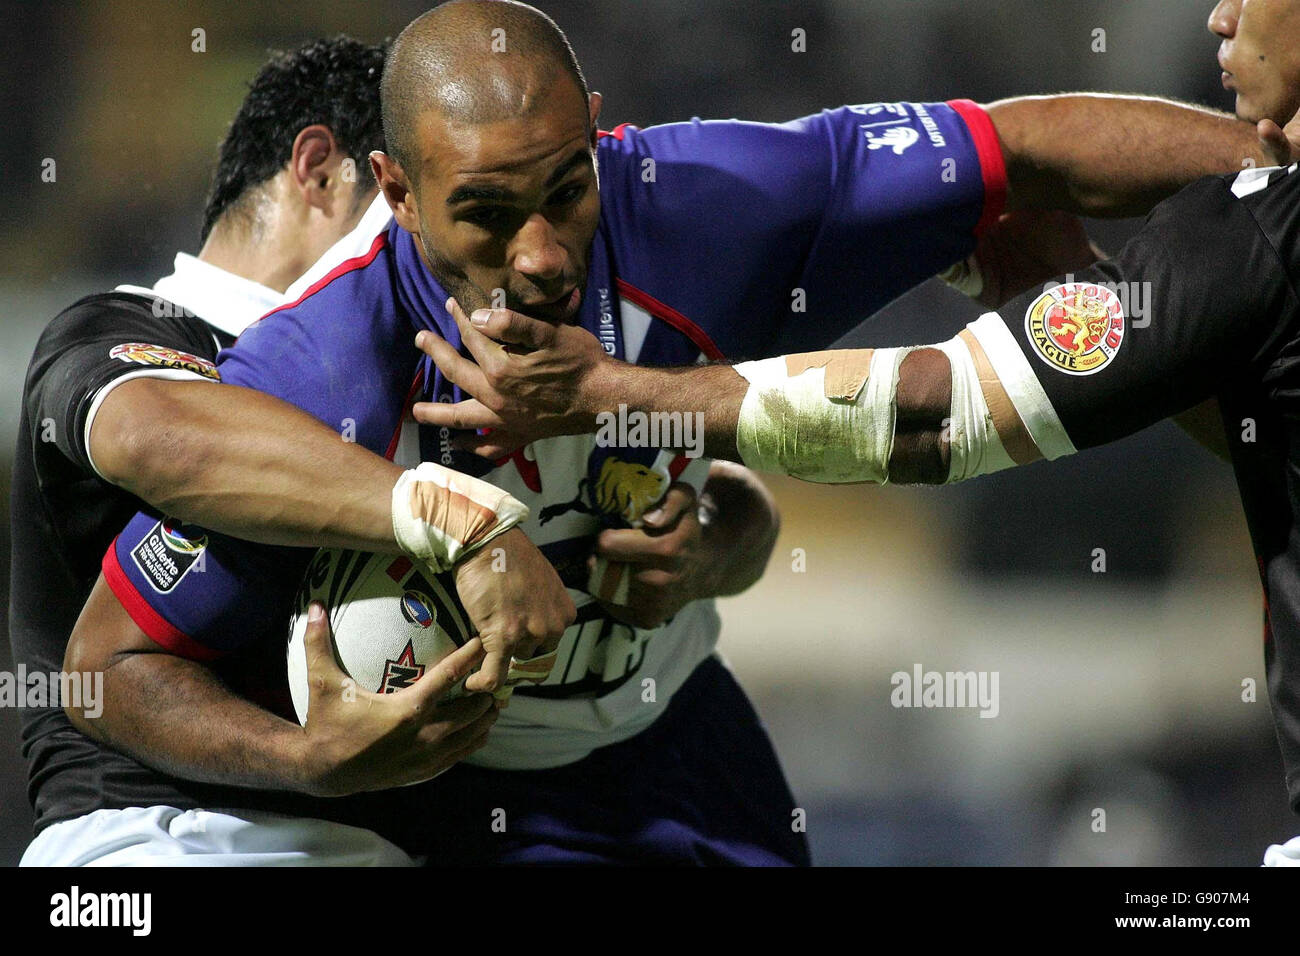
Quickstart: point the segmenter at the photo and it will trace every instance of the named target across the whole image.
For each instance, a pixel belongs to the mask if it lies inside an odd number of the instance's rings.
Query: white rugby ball
[[[309,694],[304,642],[309,602],[320,601],[326,608],[338,663],[360,688],[373,693],[391,693],[413,684],[433,665],[470,639],[473,630],[456,594],[450,573],[434,575],[428,569],[404,556],[374,554],[340,549],[321,549],[312,561],[298,593],[287,650],[288,674],[292,699],[299,721],[306,723]],[[459,695],[463,680],[447,697]]]

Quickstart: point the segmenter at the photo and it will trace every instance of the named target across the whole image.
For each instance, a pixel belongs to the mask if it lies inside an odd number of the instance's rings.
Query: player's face
[[[1208,26],[1210,31],[1223,38],[1219,53],[1224,86],[1236,92],[1236,112],[1240,118],[1253,122],[1268,118],[1283,126],[1300,110],[1300,0],[1221,0],[1211,14]]]
[[[502,305],[554,324],[572,322],[578,313],[589,266],[590,250],[600,211],[594,143],[596,96],[589,111],[576,84],[566,77],[553,83],[542,103],[522,117],[476,125],[455,122],[432,111],[420,130],[424,165],[413,189],[418,216],[419,241],[431,272],[465,310]]]

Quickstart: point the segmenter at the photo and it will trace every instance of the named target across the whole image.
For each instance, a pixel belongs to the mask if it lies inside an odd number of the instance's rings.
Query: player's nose
[[[533,280],[543,283],[551,282],[563,276],[566,258],[566,254],[551,223],[542,215],[534,214],[525,223],[515,237],[514,266],[517,271]]]
[[[1219,0],[1211,12],[1207,25],[1210,32],[1223,38],[1228,39],[1234,36],[1239,18],[1241,5],[1241,0]]]

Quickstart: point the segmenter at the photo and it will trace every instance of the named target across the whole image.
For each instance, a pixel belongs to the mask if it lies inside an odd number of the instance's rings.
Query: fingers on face
[[[460,333],[462,342],[470,351],[482,368],[491,374],[495,374],[505,357],[504,349],[479,327],[474,325],[453,297],[447,301],[446,308],[455,320]]]
[[[523,352],[547,347],[553,343],[555,328],[548,323],[505,308],[476,309],[472,317],[477,324],[461,312],[464,322],[482,335],[498,342],[521,347]],[[457,317],[458,325],[463,320]]]

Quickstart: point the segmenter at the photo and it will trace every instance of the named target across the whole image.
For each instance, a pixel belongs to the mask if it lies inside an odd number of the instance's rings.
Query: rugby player
[[[813,337],[827,343],[893,296],[972,252],[978,227],[997,222],[1004,200],[1123,215],[1208,168],[1235,168],[1256,149],[1250,128],[1212,113],[1141,99],[1070,97],[1004,103],[995,122],[975,104],[889,104],[844,108],[790,124],[698,123],[596,135],[599,96],[590,94],[565,39],[548,19],[522,4],[462,2],[439,7],[404,30],[386,66],[383,99],[389,152],[371,160],[394,220],[347,267],[248,330],[220,362],[223,379],[284,397],[326,422],[352,421],[359,443],[383,450],[401,423],[413,370],[421,398],[446,401],[457,395],[410,344],[411,331],[436,329],[458,345],[457,326],[444,305],[451,294],[472,308],[495,298],[551,323],[580,322],[615,357],[654,365],[773,350],[797,331],[782,324],[794,278],[819,314]],[[580,613],[545,684],[520,689],[484,749],[437,780],[438,818],[446,827],[428,850],[438,861],[545,861],[804,862],[807,845],[791,825],[792,799],[762,729],[739,688],[713,655],[718,621],[707,598],[728,586],[670,559],[672,539],[616,525],[644,515],[668,488],[701,485],[703,468],[655,448],[603,448],[586,439],[540,442],[489,469],[491,479],[533,508],[526,528],[573,587]],[[298,567],[268,559],[256,548],[213,539],[206,549],[208,574],[184,576],[166,596],[157,594],[129,557],[157,523],[146,515],[133,520],[104,558],[108,590],[97,587],[79,624],[129,642],[162,633],[180,650],[228,654],[259,638],[281,644],[284,638],[247,613],[297,586]],[[587,574],[593,543],[600,554],[676,579],[681,603],[647,629],[620,614],[621,572]],[[406,429],[394,451],[399,459],[441,455],[437,432]],[[1134,139],[1097,143],[1072,131],[1111,127]],[[1183,143],[1172,161],[1154,162],[1151,141]],[[345,387],[354,380],[387,393],[359,395]],[[502,834],[491,830],[494,808],[511,821]],[[350,383],[327,374],[347,362]],[[494,30],[507,42],[493,51]]]
[[[52,321],[37,346],[27,380],[14,484],[11,631],[15,662],[32,674],[58,672],[68,649],[68,636],[98,572],[99,555],[143,501],[225,531],[288,544],[334,543],[375,550],[402,551],[386,496],[405,481],[402,469],[351,443],[292,406],[244,388],[214,389],[216,351],[269,309],[282,304],[289,282],[357,225],[376,192],[368,171],[354,171],[383,140],[378,104],[384,49],[339,36],[276,56],[258,73],[225,139],[205,215],[199,256],[177,254],[175,272],[148,288],[129,286],[83,299]],[[103,673],[102,718],[84,724],[92,740],[75,731],[56,700],[23,709],[23,740],[38,835],[25,863],[122,862],[184,850],[193,855],[225,838],[272,861],[290,853],[318,862],[407,861],[399,849],[370,832],[312,817],[351,812],[344,803],[271,800],[256,792],[195,785],[195,781],[321,793],[388,787],[429,776],[480,745],[496,714],[487,697],[426,709],[413,727],[404,726],[410,705],[483,656],[477,640],[416,694],[373,700],[371,708],[322,708],[320,721],[304,729],[272,712],[283,707],[283,687],[257,676],[263,662],[251,657],[213,669],[158,650],[153,642],[103,655],[88,641],[68,656],[77,673]],[[484,635],[531,624],[542,637],[558,638],[573,611],[554,571],[524,535],[503,521],[492,545],[503,549],[516,574],[494,575],[475,549],[431,535]],[[317,655],[316,676],[332,686],[342,679],[329,655]],[[267,807],[306,814],[294,820],[262,814]],[[497,490],[480,487],[495,505],[506,501]],[[199,813],[211,805],[228,809],[225,816]],[[413,533],[406,544],[417,555],[421,534]],[[241,480],[270,472],[276,482]]]
[[[951,483],[1114,441],[1211,398],[1217,399],[1265,591],[1264,655],[1290,806],[1300,813],[1300,501],[1297,423],[1300,409],[1300,163],[1201,179],[1154,209],[1141,230],[1114,258],[1020,295],[941,344],[911,348],[824,351],[724,366],[652,372],[611,363],[593,338],[501,310],[457,317],[477,366],[438,346],[439,363],[488,404],[426,411],[431,419],[525,433],[540,401],[550,402],[551,424],[580,420],[619,401],[645,412],[704,410],[708,453],[810,481]],[[1300,149],[1300,0],[1222,0],[1210,15],[1209,28],[1223,39],[1219,55],[1226,86],[1236,92],[1238,114],[1276,148]],[[1300,865],[1299,836],[1266,852],[1265,865]],[[1125,308],[1135,294],[1151,305],[1149,322],[1135,325]],[[559,382],[575,383],[565,396],[554,391]],[[529,395],[528,412],[509,396]],[[539,350],[519,355],[522,344]]]

